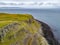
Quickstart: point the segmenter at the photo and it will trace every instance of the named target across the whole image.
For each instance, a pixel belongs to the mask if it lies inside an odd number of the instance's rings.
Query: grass
[[[11,24],[15,22],[15,23],[21,24],[17,27],[17,29],[15,29],[16,27],[14,26],[10,28],[8,32],[7,31],[5,36],[3,36],[3,38],[0,38],[3,39],[4,42],[2,42],[0,41],[0,45],[10,45],[10,44],[14,44],[15,42],[19,41],[20,45],[23,45],[23,42],[27,35],[27,34],[31,34],[32,36],[35,35],[39,30],[41,26],[41,24],[34,19],[32,15],[29,14],[7,14],[7,13],[0,13],[0,28],[4,28],[4,26],[8,25],[8,24]],[[14,38],[14,35],[16,35],[16,38]],[[27,44],[32,40],[29,39],[30,40],[29,42],[27,42]],[[30,43],[29,45],[31,45]],[[13,28],[15,28],[13,29]],[[0,32],[0,33],[2,33]],[[1,31],[1,30],[0,31]]]
[[[13,21],[19,20],[19,21],[23,20],[27,20],[33,18],[32,15],[26,14],[10,14],[4,13],[0,13],[0,19],[1,21],[10,20],[15,20]]]

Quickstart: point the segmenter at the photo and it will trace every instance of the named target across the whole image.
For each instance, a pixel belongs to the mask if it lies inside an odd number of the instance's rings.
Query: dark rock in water
[[[60,45],[58,41],[56,40],[54,36],[51,28],[46,24],[45,23],[38,20],[36,20],[40,23],[41,23],[42,28],[44,35],[44,36],[50,45]]]

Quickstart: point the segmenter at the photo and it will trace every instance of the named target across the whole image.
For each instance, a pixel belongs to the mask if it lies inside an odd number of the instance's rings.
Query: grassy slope
[[[6,35],[3,37],[3,40],[4,42],[0,42],[0,45],[10,45],[11,43],[15,43],[15,42],[19,41],[21,45],[23,45],[23,43],[22,42],[25,37],[27,36],[27,34],[31,33],[32,35],[35,35],[38,31],[40,29],[40,24],[37,21],[34,20],[34,18],[31,15],[28,14],[6,14],[6,13],[0,13],[0,28],[2,28],[7,25],[15,22],[19,23],[20,25],[17,27],[16,31],[15,29],[10,29],[10,31],[6,33]],[[13,37],[11,39],[8,39],[9,37]],[[16,38],[14,38],[14,35],[16,35]],[[27,31],[28,33],[26,33]],[[1,31],[1,30],[0,30]],[[1,32],[0,32],[1,33]],[[29,42],[29,41],[28,42]]]

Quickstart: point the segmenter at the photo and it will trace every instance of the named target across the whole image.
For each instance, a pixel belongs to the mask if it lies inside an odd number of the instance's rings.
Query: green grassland
[[[32,15],[28,14],[12,14],[4,13],[0,13],[0,45],[32,45],[33,40],[37,41],[37,40],[40,41],[39,39],[41,38],[42,39],[41,35],[40,38],[35,40],[33,36],[38,33],[40,28],[41,28],[41,24],[34,19]],[[26,41],[26,44],[24,44],[25,37],[26,38],[28,38]],[[37,44],[40,45],[40,43]],[[39,37],[38,35],[37,37]],[[31,38],[32,40],[30,40]],[[30,36],[31,37],[29,37],[29,36]],[[27,42],[27,40],[28,40],[28,41]]]

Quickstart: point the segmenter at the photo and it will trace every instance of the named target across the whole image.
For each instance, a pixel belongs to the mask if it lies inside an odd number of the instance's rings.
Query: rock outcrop
[[[37,20],[32,17],[34,16],[27,14],[10,14],[4,13],[0,13],[0,45],[59,45],[59,44],[54,37],[54,36],[49,26],[44,23]]]
[[[44,34],[45,39],[47,39],[48,43],[51,45],[60,45],[59,43],[55,38],[51,28],[46,24],[44,22],[37,20],[36,21],[40,22],[41,26],[42,26],[42,30]]]

